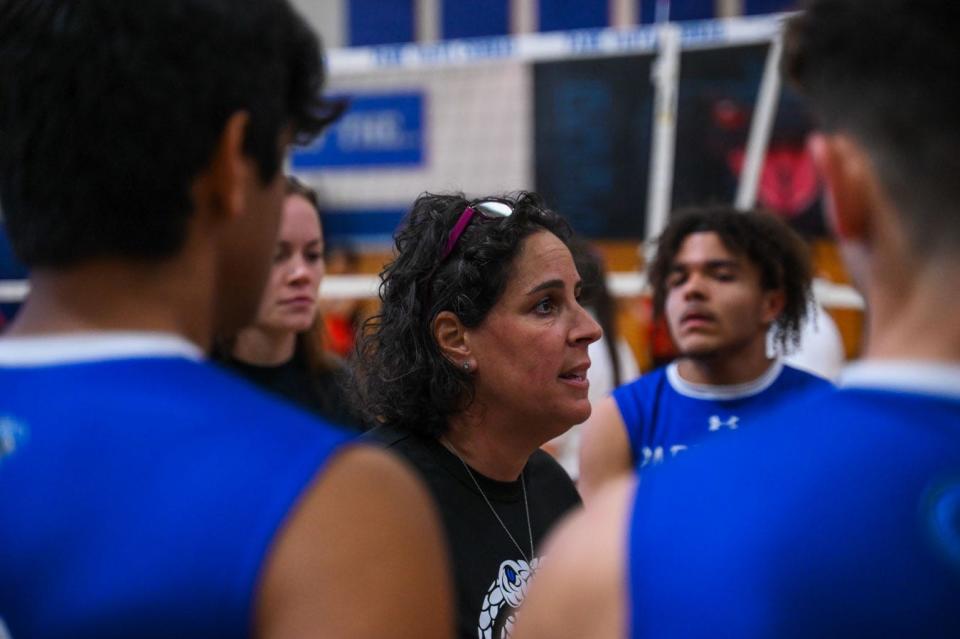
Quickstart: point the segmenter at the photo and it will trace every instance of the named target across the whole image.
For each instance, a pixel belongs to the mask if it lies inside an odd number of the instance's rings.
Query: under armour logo
[[[709,417],[709,431],[714,432],[720,430],[720,428],[724,426],[728,427],[732,430],[736,430],[738,428],[739,416],[731,416],[728,420],[723,420],[717,415],[713,415]]]

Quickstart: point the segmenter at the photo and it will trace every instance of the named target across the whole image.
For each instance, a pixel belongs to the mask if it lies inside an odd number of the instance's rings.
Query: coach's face
[[[758,268],[744,256],[731,252],[715,232],[698,232],[690,235],[684,240],[674,260],[666,281],[667,291],[665,310],[671,334],[682,356],[698,358],[736,354],[765,344],[767,330],[782,309],[783,292],[763,290]]]
[[[541,442],[549,440],[588,418],[591,411],[587,373],[590,364],[588,345],[600,339],[602,332],[599,325],[579,304],[581,280],[569,248],[555,235],[547,231],[539,231],[525,238],[514,262],[504,292],[479,326],[465,329],[465,343],[470,347],[476,403],[485,409],[509,416],[511,421]]]

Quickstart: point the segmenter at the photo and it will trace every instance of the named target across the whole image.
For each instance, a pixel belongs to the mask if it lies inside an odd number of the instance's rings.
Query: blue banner
[[[421,92],[350,96],[350,105],[344,116],[309,147],[295,149],[291,158],[293,170],[310,170],[320,168],[418,167],[424,163],[423,142],[424,98]]]

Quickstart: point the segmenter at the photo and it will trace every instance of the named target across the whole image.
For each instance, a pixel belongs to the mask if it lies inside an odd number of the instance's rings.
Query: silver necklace
[[[528,531],[530,548],[530,556],[528,557],[501,518],[481,487],[479,482],[471,470],[452,443],[446,437],[441,436],[441,442],[445,444],[454,454],[458,458],[488,507],[506,534],[515,546],[520,554],[532,569],[531,561],[535,556],[530,515],[523,471],[521,471],[520,477]]]

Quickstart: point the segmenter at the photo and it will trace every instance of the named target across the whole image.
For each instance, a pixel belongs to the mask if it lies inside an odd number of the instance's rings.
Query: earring
[[[471,365],[469,361],[465,361],[462,363],[462,367],[464,371],[469,372],[471,368]]]

